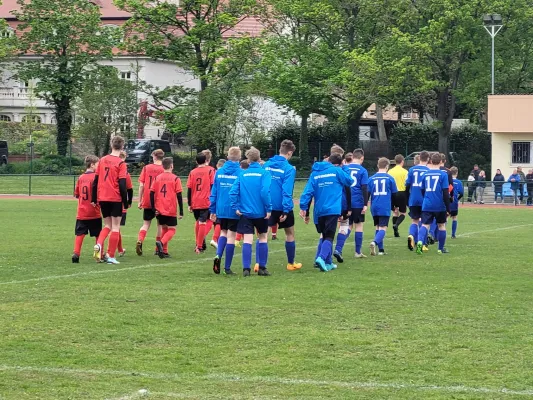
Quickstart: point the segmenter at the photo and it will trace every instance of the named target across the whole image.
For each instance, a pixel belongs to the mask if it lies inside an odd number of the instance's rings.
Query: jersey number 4
[[[375,184],[375,189],[373,194],[376,196],[385,195],[387,195],[386,184],[386,179],[379,179],[381,180],[377,180]]]
[[[160,194],[161,192],[166,199],[166,197],[167,189],[166,184],[163,184],[163,185],[160,190]]]
[[[426,182],[426,191],[431,192],[435,192],[436,190],[439,179],[439,177],[437,176],[429,176],[425,178]]]

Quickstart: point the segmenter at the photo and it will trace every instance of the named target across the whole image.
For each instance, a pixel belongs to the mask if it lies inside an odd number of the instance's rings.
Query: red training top
[[[154,192],[155,202],[155,207],[161,216],[177,217],[177,194],[183,192],[181,181],[177,176],[170,172],[164,172],[156,178],[151,188],[151,192]]]
[[[150,164],[143,167],[141,174],[138,181],[144,185],[143,192],[143,198],[141,206],[144,209],[151,209],[150,198],[150,190],[157,176],[164,172],[162,165]]]
[[[91,203],[92,186],[96,175],[93,171],[87,171],[78,178],[74,193],[75,197],[78,198],[77,219],[82,220],[101,219],[101,213],[99,205],[93,206]]]
[[[119,179],[126,179],[127,175],[127,167],[125,162],[120,159],[120,157],[111,155],[107,155],[100,160],[96,173],[98,177],[98,187],[97,196],[98,202],[122,202],[119,186]]]
[[[191,208],[196,210],[201,209],[208,209],[210,204],[209,198],[211,193],[211,188],[214,182],[215,172],[214,168],[207,166],[202,166],[194,169],[190,172],[187,183],[187,187],[192,190]]]

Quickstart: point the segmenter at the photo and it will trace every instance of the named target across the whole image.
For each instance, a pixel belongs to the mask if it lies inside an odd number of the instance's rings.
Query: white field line
[[[459,237],[466,237],[478,234],[481,234],[489,232],[493,232],[509,230],[517,228],[528,227],[533,226],[533,224],[521,224],[523,225],[518,225],[506,227],[491,229],[481,231],[473,232],[469,232],[462,234],[456,235]]]
[[[0,282],[0,285],[20,284],[27,283],[70,278],[74,278],[82,276],[104,274],[120,272],[157,267],[161,267],[203,262],[213,260],[214,256],[207,258],[195,258],[185,261],[181,261],[153,263],[129,267],[120,268],[103,270],[95,270],[62,275],[54,275],[28,279],[3,282]],[[269,252],[269,254],[282,252],[286,252],[284,248],[279,250],[274,250]],[[310,246],[306,247],[301,247],[296,249],[303,250],[314,249],[315,247]]]
[[[533,397],[533,389],[517,390],[502,388],[473,387],[461,385],[446,386],[440,385],[420,385],[408,383],[390,383],[347,381],[337,381],[306,379],[296,379],[271,376],[239,376],[224,374],[189,374],[155,373],[131,371],[83,369],[43,367],[0,365],[0,371],[33,372],[49,374],[78,375],[113,376],[128,377],[137,377],[167,381],[181,381],[191,379],[198,379],[223,382],[248,383],[266,383],[291,386],[321,386],[351,389],[384,389],[445,392],[453,392],[514,395]],[[172,393],[166,393],[170,398]],[[178,393],[174,393],[178,396],[182,396]]]

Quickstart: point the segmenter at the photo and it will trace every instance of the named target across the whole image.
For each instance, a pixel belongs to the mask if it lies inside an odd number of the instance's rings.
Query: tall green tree
[[[17,27],[18,39],[16,43],[17,53],[24,58],[17,68],[17,75],[20,80],[35,81],[35,89],[38,96],[54,107],[57,121],[57,147],[59,155],[66,155],[73,122],[72,111],[73,101],[81,92],[87,72],[95,68],[99,60],[111,59],[113,45],[116,41],[116,32],[101,27],[100,8],[87,0],[35,0],[29,1],[17,0],[21,10],[12,12],[21,23]]]

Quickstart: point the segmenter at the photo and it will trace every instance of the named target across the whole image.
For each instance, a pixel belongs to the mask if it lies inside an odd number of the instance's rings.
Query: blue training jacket
[[[293,197],[293,193],[296,174],[296,170],[288,161],[285,157],[276,155],[264,164],[264,169],[270,172],[272,179],[270,188],[272,204],[272,210],[281,211],[284,213],[288,213],[293,210],[294,206]]]
[[[239,219],[239,217],[232,208],[230,203],[229,194],[232,186],[241,172],[239,162],[228,160],[216,173],[215,178],[210,197],[210,205],[209,210],[211,214],[216,214],[217,218],[226,219]]]
[[[235,181],[229,193],[231,206],[234,210],[238,210],[246,217],[250,219],[265,218],[266,214],[271,212],[272,208],[270,190],[272,177],[270,173],[262,168],[258,162],[252,162],[247,170],[243,170]]]
[[[350,176],[339,167],[333,165],[326,161],[313,163],[312,173],[307,183],[300,199],[300,206],[301,210],[307,211],[311,201],[314,197],[315,202],[314,209],[314,223],[318,224],[318,218],[324,216],[335,215],[340,216],[342,212],[342,193],[345,187],[349,187],[352,183]]]

